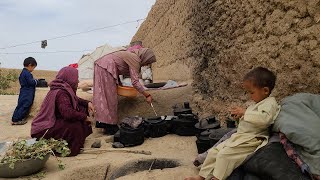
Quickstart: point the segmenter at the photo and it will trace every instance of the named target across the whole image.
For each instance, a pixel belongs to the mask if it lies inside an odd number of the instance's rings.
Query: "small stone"
[[[95,141],[91,146],[91,148],[100,148],[101,146],[101,140],[95,140]]]
[[[112,145],[113,148],[124,148],[124,145],[122,143],[118,142],[114,142]]]

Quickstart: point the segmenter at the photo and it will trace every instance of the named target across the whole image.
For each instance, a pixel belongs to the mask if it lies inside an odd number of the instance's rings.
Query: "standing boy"
[[[22,125],[27,123],[26,119],[29,113],[31,107],[33,103],[35,94],[35,88],[38,82],[37,80],[32,77],[34,76],[30,73],[36,68],[37,64],[36,60],[32,57],[29,57],[24,60],[23,66],[24,64],[24,67],[19,77],[20,88],[20,92],[18,100],[18,104],[13,114],[12,119],[12,125]]]

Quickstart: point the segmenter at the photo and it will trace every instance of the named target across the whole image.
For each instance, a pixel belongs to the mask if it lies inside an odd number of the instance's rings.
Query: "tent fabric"
[[[78,64],[79,75],[79,79],[80,81],[83,80],[93,79],[94,67],[94,62],[104,55],[117,51],[122,50],[126,50],[126,48],[124,47],[113,47],[107,44],[96,48],[96,50],[89,54],[84,55],[79,61]]]

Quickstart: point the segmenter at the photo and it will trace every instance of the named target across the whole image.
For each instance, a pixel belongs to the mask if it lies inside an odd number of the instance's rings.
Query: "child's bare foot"
[[[188,177],[183,180],[202,180],[206,179],[200,176],[194,176],[192,177]]]

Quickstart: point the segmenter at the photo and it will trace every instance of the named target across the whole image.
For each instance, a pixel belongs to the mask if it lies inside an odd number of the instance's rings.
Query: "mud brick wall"
[[[248,100],[241,88],[242,76],[251,69],[258,66],[268,67],[277,74],[277,84],[273,94],[278,100],[297,92],[303,92],[320,93],[320,0],[224,0],[157,0],[147,18],[132,40],[142,40],[145,46],[153,48],[159,60],[154,67],[156,79],[193,79],[194,101],[203,111],[215,112],[226,115],[226,109],[231,105],[240,105]]]

